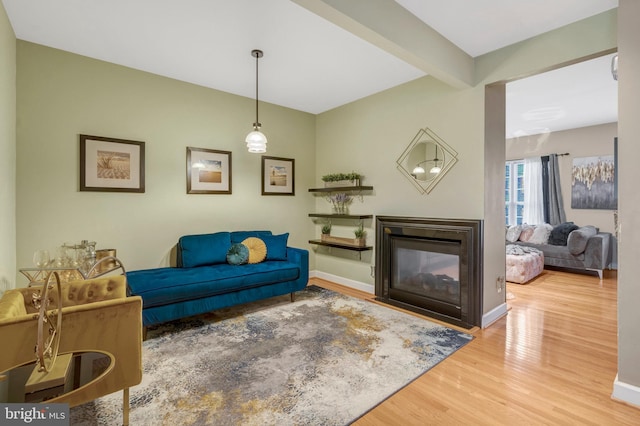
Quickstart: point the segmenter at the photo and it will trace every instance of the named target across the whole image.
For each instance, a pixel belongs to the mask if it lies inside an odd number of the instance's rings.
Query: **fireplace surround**
[[[481,325],[482,305],[482,252],[483,222],[479,220],[423,218],[388,216],[377,216],[376,221],[376,245],[375,290],[376,300],[432,317],[467,329]]]

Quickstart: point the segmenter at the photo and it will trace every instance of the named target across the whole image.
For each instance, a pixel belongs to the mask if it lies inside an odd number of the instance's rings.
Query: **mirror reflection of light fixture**
[[[439,161],[441,161],[437,156],[437,150],[438,146],[436,144],[435,149],[435,156],[433,160],[426,160],[422,161],[416,165],[412,172],[415,175],[422,174],[426,173],[425,169],[420,165],[429,162],[433,162],[434,166],[430,169],[429,173],[433,174],[437,174],[441,172],[441,168],[438,164]]]
[[[428,128],[423,128],[418,131],[416,135],[396,161],[398,169],[421,194],[429,194],[448,172],[458,161],[456,151],[437,135]]]
[[[426,173],[425,169],[421,166],[419,165],[426,162],[430,160],[426,160],[422,162],[417,164],[415,168],[413,169],[412,174],[416,175],[418,174],[422,174]]]
[[[263,57],[263,51],[255,49],[251,53],[251,55],[256,58],[256,120],[253,124],[254,130],[247,135],[246,140],[248,151],[251,153],[262,153],[266,152],[267,137],[260,131],[261,124],[258,118],[258,62],[259,58]]]

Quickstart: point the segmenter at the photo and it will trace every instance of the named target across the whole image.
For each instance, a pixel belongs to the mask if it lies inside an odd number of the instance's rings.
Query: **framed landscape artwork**
[[[130,192],[145,193],[145,142],[143,142],[80,134],[80,191]]]
[[[573,158],[572,176],[571,207],[577,209],[594,209],[613,210],[617,209],[617,198],[615,180],[616,168],[613,154],[607,156]]]
[[[262,156],[262,195],[295,195],[295,160],[286,158]]]
[[[187,194],[232,194],[232,153],[229,151],[214,150],[201,148],[187,147]]]

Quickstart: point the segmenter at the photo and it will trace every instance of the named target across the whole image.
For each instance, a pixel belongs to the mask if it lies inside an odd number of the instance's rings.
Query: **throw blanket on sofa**
[[[542,254],[542,251],[536,248],[531,247],[527,246],[522,246],[514,244],[506,244],[506,255],[524,255],[530,253],[538,254]]]

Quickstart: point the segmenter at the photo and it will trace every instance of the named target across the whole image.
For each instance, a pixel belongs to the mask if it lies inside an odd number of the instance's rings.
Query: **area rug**
[[[143,344],[143,382],[131,390],[130,425],[346,425],[358,418],[470,341],[472,336],[421,318],[315,286],[310,286],[297,294],[295,303],[288,303],[288,296],[219,311],[211,314],[165,324],[149,331],[147,340]],[[71,409],[71,425],[114,425],[121,421],[122,393],[118,392]]]

